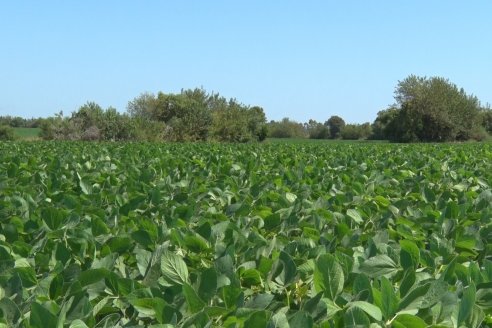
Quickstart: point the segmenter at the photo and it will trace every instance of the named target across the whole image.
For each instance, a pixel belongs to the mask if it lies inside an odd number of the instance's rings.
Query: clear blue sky
[[[95,101],[105,108],[111,106],[125,112],[127,102],[143,92],[178,92],[183,88],[201,87],[236,99],[245,104],[263,106],[269,120],[286,117],[305,122],[311,118],[322,121],[333,115],[340,115],[348,122],[374,121],[377,112],[393,102],[393,91],[398,81],[411,74],[445,77],[476,96],[484,103],[492,103],[492,0],[461,1],[450,0],[376,1],[315,1],[267,0],[153,1],[94,0],[76,1],[3,1],[0,8],[0,115],[49,116],[61,110],[69,114],[87,101]]]

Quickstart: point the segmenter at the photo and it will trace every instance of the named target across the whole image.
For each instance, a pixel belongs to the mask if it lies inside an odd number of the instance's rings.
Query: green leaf
[[[88,328],[88,326],[82,321],[83,320],[77,319],[73,321],[72,322],[69,327],[70,328]]]
[[[399,293],[401,298],[405,297],[408,292],[414,285],[416,280],[415,271],[413,268],[408,268],[405,272],[402,280],[400,284]]]
[[[11,326],[15,326],[21,315],[20,311],[17,305],[17,304],[10,299],[5,297],[1,299],[0,300],[0,319],[4,318],[6,322]]]
[[[476,296],[476,288],[474,284],[475,283],[470,283],[470,285],[466,288],[460,301],[458,316],[457,322],[459,327],[462,323],[463,323],[469,318],[472,313],[475,302]]]
[[[367,302],[363,301],[356,301],[349,303],[350,308],[351,307],[357,307],[361,309],[367,314],[373,318],[378,321],[382,321],[382,313],[380,309],[376,306]]]
[[[389,256],[385,255],[377,255],[370,258],[363,262],[359,270],[364,273],[371,278],[376,278],[385,275],[390,275],[396,273],[399,269],[397,265]]]
[[[183,259],[179,256],[167,250],[162,253],[161,260],[161,270],[164,277],[169,283],[181,285],[188,282],[188,269]]]
[[[270,215],[269,215],[264,218],[264,228],[267,230],[272,230],[278,226],[280,225],[281,221],[280,215],[279,213],[275,213]]]
[[[287,191],[286,195],[285,195],[288,202],[293,203],[296,201],[297,197],[295,194],[288,192]]]
[[[363,310],[358,307],[351,307],[345,312],[344,317],[345,328],[356,328],[369,327],[370,323],[369,319]]]
[[[270,327],[273,328],[290,328],[290,326],[288,320],[286,316],[283,312],[277,312],[277,313],[273,315],[270,321]]]
[[[92,186],[89,181],[84,178],[83,178],[79,180],[79,185],[83,194],[88,195],[92,194],[92,190],[93,190]]]
[[[23,287],[25,288],[29,288],[35,286],[37,283],[36,274],[34,268],[30,267],[17,267],[19,268],[15,268],[15,271],[19,276],[22,282]]]
[[[337,295],[343,290],[344,282],[344,277],[342,267],[338,263],[335,258],[335,257],[330,254],[323,254],[317,259],[315,267],[314,278],[314,285],[316,292],[324,292],[324,295],[329,299],[334,300]]]
[[[399,328],[426,328],[427,324],[420,318],[416,316],[409,314],[399,314],[394,320],[392,326],[392,327]]]
[[[191,313],[195,313],[199,312],[204,308],[205,304],[199,297],[195,291],[188,283],[184,282],[182,287],[183,289],[183,293],[185,297],[187,305],[191,312]]]
[[[31,303],[31,309],[29,323],[31,328],[57,327],[57,323],[58,321],[57,317],[41,305],[35,302]]]
[[[267,315],[265,311],[258,311],[251,314],[251,315],[244,323],[244,328],[249,328],[266,327],[267,325]]]
[[[415,269],[418,267],[420,260],[420,251],[418,247],[414,242],[407,240],[400,240],[400,245],[401,249],[400,254],[400,261],[404,269],[412,267]]]
[[[426,284],[417,285],[409,291],[407,295],[401,300],[399,305],[398,310],[420,309],[421,307],[422,301],[424,297],[429,289],[432,283],[424,283]]]
[[[393,287],[391,283],[384,275],[381,279],[381,309],[386,320],[388,320],[393,317],[397,310],[399,301],[394,291]]]
[[[68,214],[64,211],[53,207],[49,207],[47,208],[42,209],[41,214],[42,219],[51,230],[55,230],[59,229],[62,225]]]
[[[79,281],[82,287],[92,284],[104,279],[109,276],[110,272],[109,270],[102,268],[98,269],[91,269],[81,272],[80,276],[79,277]]]
[[[112,237],[112,238],[108,240],[107,244],[111,250],[112,252],[122,254],[129,250],[133,245],[133,243],[131,239],[127,237]]]
[[[259,271],[255,269],[246,269],[241,275],[241,280],[243,285],[249,288],[249,287],[254,286],[260,285],[262,282],[261,275]]]
[[[353,209],[349,209],[347,210],[347,214],[355,223],[360,224],[364,223],[363,222],[363,220],[360,214],[357,210]]]
[[[283,269],[282,270],[275,280],[284,286],[286,286],[290,284],[295,281],[297,271],[297,267],[289,254],[283,251],[281,251],[279,257],[279,261],[281,264]]]
[[[207,269],[201,273],[200,278],[200,283],[198,291],[199,297],[205,301],[209,301],[216,294],[217,290],[217,273],[214,267]]]
[[[289,324],[290,328],[309,328],[313,327],[313,318],[307,313],[301,310],[302,311],[297,311],[289,320]]]

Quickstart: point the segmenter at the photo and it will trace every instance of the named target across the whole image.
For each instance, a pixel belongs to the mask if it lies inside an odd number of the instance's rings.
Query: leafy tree
[[[371,136],[372,132],[372,128],[370,124],[371,123],[366,123],[362,124],[347,124],[342,127],[340,134],[342,138],[342,139],[349,140],[354,140],[367,139]]]
[[[145,120],[154,120],[156,112],[157,100],[155,95],[150,93],[143,93],[131,101],[127,104],[127,113],[132,117],[133,117]]]
[[[331,116],[325,123],[325,125],[329,127],[330,133],[330,137],[333,139],[339,138],[342,129],[345,125],[345,121],[340,117],[335,115],[336,116]]]
[[[303,124],[293,121],[288,118],[285,118],[280,121],[271,121],[268,125],[269,133],[268,131],[268,136],[274,138],[306,138],[306,132],[304,128]]]
[[[492,110],[489,108],[485,108],[481,113],[481,119],[483,128],[485,129],[487,133],[492,134]]]
[[[3,141],[10,141],[15,139],[14,129],[10,126],[6,125],[0,125],[0,140]]]
[[[425,78],[412,75],[398,83],[395,93],[396,106],[398,113],[389,124],[392,128],[391,135],[395,141],[408,142],[415,141],[438,142],[458,140],[468,140],[476,135],[475,131],[480,124],[479,114],[480,110],[480,104],[477,98],[466,94],[464,90],[459,88],[448,80],[440,77]]]
[[[308,135],[310,139],[326,139],[330,138],[330,132],[329,127],[315,120],[310,119],[305,125],[305,129],[307,130]]]
[[[395,140],[394,132],[396,129],[396,125],[395,127],[396,122],[395,118],[397,117],[399,112],[397,108],[392,106],[385,110],[378,112],[377,117],[372,125],[372,132],[371,139],[378,140]]]

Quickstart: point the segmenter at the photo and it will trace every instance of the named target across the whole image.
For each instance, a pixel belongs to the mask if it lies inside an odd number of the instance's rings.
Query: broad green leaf
[[[367,302],[363,301],[356,301],[349,303],[350,308],[351,307],[357,307],[361,309],[367,314],[371,317],[378,321],[382,321],[382,313],[380,309],[376,306]]]
[[[344,326],[348,328],[356,328],[369,327],[370,323],[369,319],[363,310],[358,307],[351,307],[345,312],[344,317],[344,321],[345,325]]]
[[[205,305],[205,303],[200,299],[198,295],[195,291],[188,283],[184,282],[182,286],[184,295],[189,309],[190,309],[191,313],[196,313],[202,310]]]
[[[335,257],[329,254],[322,254],[316,261],[314,276],[314,285],[316,292],[323,292],[326,297],[332,300],[342,291],[344,284],[344,278],[343,271],[341,267],[336,260]]]
[[[270,321],[270,324],[272,328],[290,328],[290,326],[287,318],[285,314],[281,312],[277,312],[277,313],[273,315]]]
[[[35,302],[34,301],[31,305],[30,319],[29,320],[30,327],[34,328],[57,327],[57,317],[41,305]]]
[[[414,315],[406,314],[399,314],[394,320],[392,324],[392,327],[399,328],[426,328],[427,324],[420,318]]]
[[[258,311],[251,314],[251,315],[244,323],[244,328],[248,328],[265,327],[267,326],[267,315],[265,311]]]
[[[98,269],[90,269],[86,271],[81,272],[80,276],[79,277],[79,281],[82,286],[86,286],[97,282],[104,279],[109,276],[110,272],[106,269],[102,268]]]
[[[398,306],[399,301],[396,295],[391,283],[384,275],[381,279],[381,309],[386,320],[388,320],[397,312]]]
[[[282,265],[282,269],[280,273],[276,278],[275,280],[279,283],[285,286],[286,286],[294,282],[296,276],[297,268],[294,262],[289,254],[283,251],[280,252],[279,261]]]
[[[111,250],[112,252],[122,254],[129,250],[133,245],[132,241],[130,238],[126,237],[114,237],[109,240],[108,240],[107,244]]]
[[[307,313],[301,310],[302,311],[296,311],[294,315],[289,319],[289,324],[290,328],[309,328],[313,327],[313,318]]]
[[[200,283],[198,291],[199,297],[205,301],[209,301],[216,294],[217,290],[217,273],[214,267],[205,270],[201,273],[200,278]]]
[[[385,255],[377,255],[364,261],[360,267],[360,271],[367,275],[368,277],[372,278],[376,278],[385,275],[390,275],[395,273],[399,270],[398,266],[389,256]]]
[[[60,228],[67,217],[67,213],[64,211],[56,208],[51,207],[47,208],[46,208],[41,211],[41,216],[43,220],[46,224],[51,230],[56,230]]]
[[[407,293],[405,297],[401,299],[398,309],[399,310],[421,309],[423,299],[426,294],[431,286],[431,283],[426,283],[424,284],[416,285]]]
[[[4,318],[5,322],[11,326],[15,326],[21,315],[21,313],[19,309],[17,304],[16,304],[10,299],[5,297],[0,299],[0,314],[1,312],[0,319]]]
[[[241,280],[243,285],[247,287],[256,286],[261,284],[262,282],[261,275],[259,271],[255,269],[246,269],[241,275]]]
[[[353,209],[349,209],[347,210],[347,214],[355,223],[360,224],[364,223],[363,222],[363,220],[360,214],[357,210]]]
[[[472,282],[465,290],[461,299],[460,302],[457,321],[459,327],[462,323],[463,323],[469,318],[472,313],[475,302],[476,296],[476,288],[475,286]]]
[[[88,326],[82,321],[83,320],[77,319],[73,321],[72,322],[69,327],[70,328],[88,328]]]
[[[161,269],[163,276],[169,283],[181,285],[188,282],[188,270],[187,266],[182,257],[171,252],[167,250],[162,253],[161,260]]]
[[[415,269],[418,267],[420,260],[420,250],[414,242],[407,240],[400,240],[400,245],[401,249],[400,254],[400,261],[404,270],[405,269],[412,267]]]

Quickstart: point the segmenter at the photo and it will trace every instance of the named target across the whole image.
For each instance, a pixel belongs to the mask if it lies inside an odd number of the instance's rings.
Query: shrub
[[[14,129],[11,127],[6,125],[2,125],[1,127],[0,125],[0,140],[5,141],[10,141],[15,139]]]

